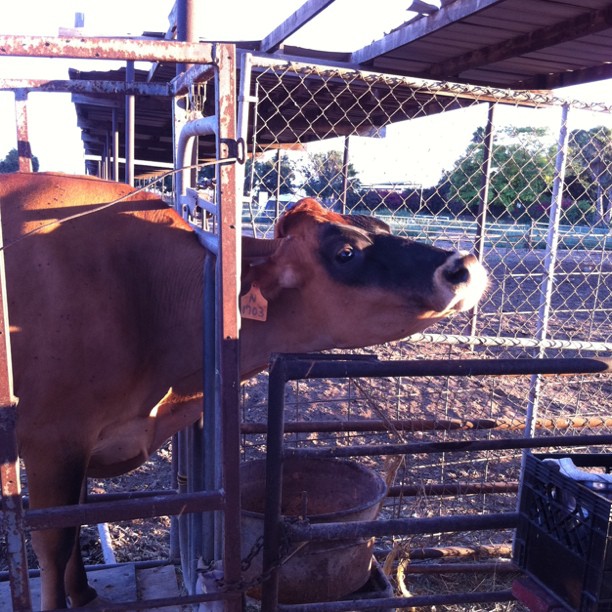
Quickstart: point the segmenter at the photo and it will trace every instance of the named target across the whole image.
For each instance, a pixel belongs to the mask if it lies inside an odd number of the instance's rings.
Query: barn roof
[[[303,49],[286,44],[287,39],[326,10],[336,0],[307,0],[296,12],[258,41],[237,41],[238,49],[263,56],[282,59],[299,59],[353,69],[366,70],[420,78],[512,89],[543,90],[612,78],[612,2],[604,0],[443,0],[437,9],[433,0],[407,0],[406,7],[415,10],[406,22],[364,47],[341,53],[325,51],[325,41],[321,41],[318,49]],[[139,96],[136,108],[136,158],[171,164],[172,119],[170,99],[156,96]],[[73,94],[86,154],[100,155],[106,143],[112,122],[113,109],[123,109],[123,94]],[[168,82],[176,75],[175,64],[158,64],[149,72],[137,72],[136,81]],[[125,81],[125,70],[110,73],[71,71],[71,79],[88,80],[108,79]],[[166,33],[143,33],[147,37],[170,38],[175,34],[172,25]],[[340,121],[328,135],[344,133]],[[365,10],[363,3],[351,3],[351,11]],[[311,96],[312,112],[317,114],[316,101]],[[409,118],[408,110],[393,120]],[[396,102],[388,96],[389,111]],[[123,113],[116,113],[120,123]]]

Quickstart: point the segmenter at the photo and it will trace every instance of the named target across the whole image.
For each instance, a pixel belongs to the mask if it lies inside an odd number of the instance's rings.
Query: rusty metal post
[[[15,110],[17,134],[17,147],[19,163],[19,172],[32,172],[32,154],[29,140],[27,114],[27,90],[23,89],[15,90]]]
[[[13,608],[14,612],[31,611],[31,602],[29,588],[27,558],[25,544],[22,500],[20,487],[19,464],[15,427],[17,413],[16,409],[17,401],[13,393],[12,367],[10,346],[4,258],[4,251],[0,249],[0,479],[2,490],[2,500],[3,520],[2,529],[6,542]],[[2,233],[0,228],[0,247],[2,247]]]
[[[217,261],[218,336],[219,350],[220,392],[219,398],[222,418],[222,444],[223,452],[222,477],[226,500],[224,519],[224,566],[225,584],[230,588],[239,583],[241,576],[240,560],[241,550],[240,515],[240,409],[239,331],[240,323],[238,304],[240,279],[241,241],[241,198],[239,198],[235,162],[217,165],[216,177],[219,207],[220,251]],[[216,115],[218,119],[217,144],[217,156],[220,160],[233,157],[232,147],[237,141],[235,45],[221,44],[217,46],[216,101]],[[226,610],[241,610],[241,600],[237,598],[226,602]]]

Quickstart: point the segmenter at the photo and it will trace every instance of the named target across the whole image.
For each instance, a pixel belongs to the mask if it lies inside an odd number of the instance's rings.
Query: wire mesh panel
[[[450,359],[474,357],[592,356],[612,349],[612,238],[610,231],[612,184],[612,109],[596,104],[569,103],[538,93],[513,92],[446,83],[436,83],[334,68],[254,59],[251,88],[254,128],[249,145],[253,153],[246,166],[244,223],[257,236],[271,236],[274,221],[290,203],[311,195],[338,212],[373,215],[385,221],[395,233],[444,247],[476,251],[490,274],[490,286],[476,312],[459,315],[405,341],[364,350],[385,359]],[[288,443],[297,446],[342,445],[372,442],[471,440],[610,432],[610,382],[593,375],[558,378],[508,377],[373,379],[295,382],[287,400]],[[520,470],[520,452],[514,449],[482,452],[446,452],[407,457],[401,462],[377,462],[395,488],[384,511],[389,516],[427,516],[514,511]],[[259,377],[244,387],[245,457],[262,453],[265,412],[265,378]],[[439,534],[385,542],[386,550],[402,547],[509,545],[512,534]]]

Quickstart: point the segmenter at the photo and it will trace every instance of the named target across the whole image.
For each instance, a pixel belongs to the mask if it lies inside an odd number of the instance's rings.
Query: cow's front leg
[[[80,528],[77,528],[77,532],[75,538],[72,553],[68,562],[65,574],[65,586],[68,601],[71,608],[87,605],[97,597],[97,593],[95,589],[89,585],[80,549],[80,540],[79,536]]]
[[[31,509],[38,509],[67,505],[78,504],[84,480],[87,460],[72,447],[58,442],[52,447],[39,439],[37,444],[30,444],[30,439],[23,447],[22,453],[26,469]],[[41,609],[45,610],[68,607],[65,586],[69,582],[70,596],[79,601],[91,598],[93,589],[88,588],[81,561],[76,561],[76,555],[80,555],[78,540],[79,527],[66,527],[32,532],[32,545],[38,560],[41,572]],[[69,562],[71,570],[67,573]]]
[[[80,549],[80,526],[77,530],[72,551],[66,570],[64,583],[68,601],[71,608],[83,606],[89,603],[97,597],[97,591],[89,585]],[[87,495],[87,479],[84,479],[82,484],[79,502],[85,504]]]

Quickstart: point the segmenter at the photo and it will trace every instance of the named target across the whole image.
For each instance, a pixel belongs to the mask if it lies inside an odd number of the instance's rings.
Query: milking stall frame
[[[129,494],[122,499],[91,495],[86,506],[39,511],[23,510],[14,430],[18,401],[12,394],[6,291],[2,273],[2,405],[0,427],[2,460],[3,524],[7,539],[13,610],[31,610],[24,530],[107,522],[166,514],[177,515],[173,549],[180,555],[187,596],[112,604],[104,609],[125,610],[222,601],[228,610],[242,609],[241,557],[240,436],[263,436],[268,472],[268,500],[265,517],[262,609],[297,611],[380,609],[460,603],[489,603],[513,599],[511,591],[394,597],[387,593],[335,602],[278,604],[278,560],[275,554],[283,534],[295,542],[516,527],[517,513],[509,512],[478,516],[382,518],[372,522],[321,525],[300,523],[285,525],[279,512],[283,460],[290,456],[357,456],[404,455],[504,449],[612,446],[612,434],[537,437],[540,374],[577,374],[608,373],[610,362],[601,358],[544,358],[546,350],[610,351],[612,344],[550,338],[547,333],[558,244],[563,179],[567,155],[567,115],[569,104],[542,95],[437,83],[295,61],[283,62],[247,53],[237,54],[234,45],[194,43],[184,3],[179,3],[179,37],[186,42],[127,39],[0,37],[1,55],[126,60],[126,82],[81,79],[47,82],[0,80],[0,88],[15,93],[20,170],[31,171],[26,106],[28,92],[116,93],[126,95],[125,182],[134,183],[133,131],[136,96],[160,96],[173,99],[176,180],[173,206],[187,218],[204,220],[196,230],[212,255],[206,259],[205,316],[217,333],[204,338],[206,389],[217,389],[205,396],[205,430],[195,427],[178,435],[174,447],[176,491],[156,492],[152,495]],[[412,341],[451,346],[523,348],[537,357],[516,359],[445,359],[385,361],[366,356],[276,356],[272,360],[267,404],[268,424],[241,422],[238,362],[240,235],[242,231],[244,158],[283,143],[290,126],[261,120],[248,139],[249,117],[275,102],[273,80],[306,88],[314,81],[335,92],[337,107],[354,108],[337,102],[366,92],[404,94],[388,103],[397,113],[374,119],[382,96],[373,94],[371,105],[358,108],[344,126],[329,119],[327,109],[314,114],[303,132],[304,143],[333,136],[344,137],[343,212],[348,212],[348,136],[380,131],[385,123],[415,117],[429,107],[459,107],[486,103],[489,107],[485,167],[480,207],[473,230],[475,251],[482,258],[488,231],[487,204],[492,161],[493,110],[497,104],[561,109],[552,204],[538,304],[538,325],[533,337],[476,334],[479,312],[471,316],[468,333],[423,334]],[[306,449],[302,439],[291,449],[285,434],[325,430],[321,422],[299,429],[299,423],[285,423],[286,384],[293,380],[490,376],[530,376],[529,409],[523,423],[525,436],[500,440],[345,444]],[[201,163],[195,138],[214,138],[216,177],[215,197],[209,199],[194,189],[193,167]],[[166,84],[134,80],[133,61],[168,61],[179,64],[176,77]],[[223,585],[201,593],[199,559],[222,562]],[[107,156],[99,165],[101,174],[119,180],[118,129],[114,125]],[[192,86],[210,82],[214,88],[214,115],[203,116]],[[327,423],[328,431],[367,431],[368,425],[358,421]],[[254,234],[268,232],[269,222],[249,217]],[[407,99],[418,101],[418,111],[411,112]],[[277,192],[275,216],[279,214],[280,187]],[[240,89],[235,84],[240,71]]]

